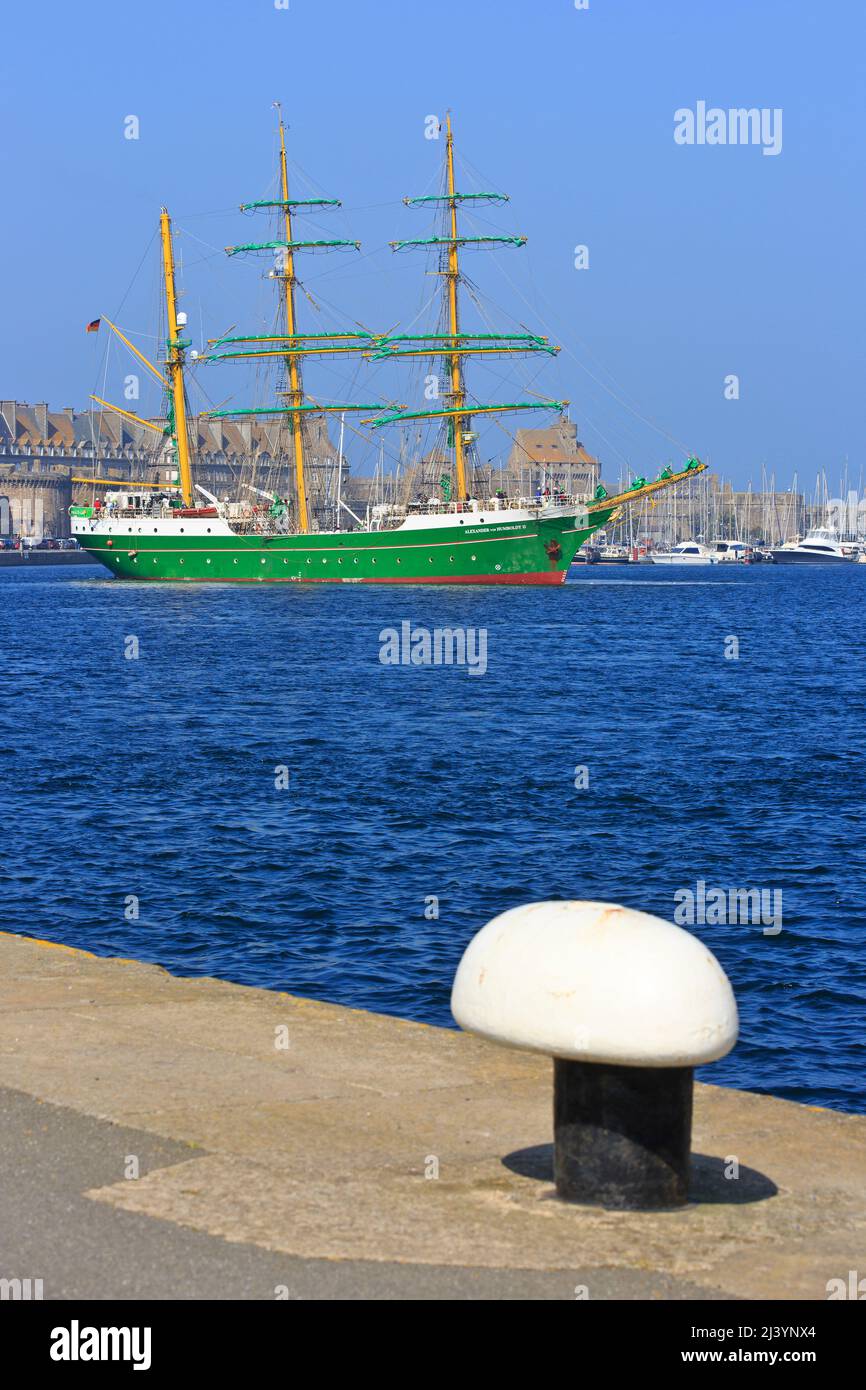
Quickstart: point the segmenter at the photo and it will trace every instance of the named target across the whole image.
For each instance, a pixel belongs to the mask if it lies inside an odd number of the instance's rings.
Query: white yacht
[[[836,531],[828,527],[816,527],[809,531],[804,539],[787,542],[771,552],[772,561],[777,564],[806,563],[848,563],[858,558],[861,549],[856,543],[840,541]]]
[[[753,556],[753,548],[744,542],[733,540],[721,540],[716,543],[715,549],[720,561],[746,563],[750,562]]]
[[[719,563],[721,559],[721,555],[706,545],[693,541],[684,541],[675,546],[669,552],[653,552],[649,557],[654,564],[679,565],[683,564],[694,565],[707,565]]]

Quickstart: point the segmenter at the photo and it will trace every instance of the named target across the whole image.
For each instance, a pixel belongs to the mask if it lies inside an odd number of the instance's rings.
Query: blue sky
[[[428,234],[425,215],[402,208],[402,195],[431,191],[443,152],[441,142],[424,140],[424,117],[452,108],[459,154],[480,174],[473,186],[508,190],[509,206],[483,211],[476,232],[514,231],[530,237],[524,250],[468,253],[464,266],[502,314],[547,332],[565,350],[532,388],[568,399],[582,436],[613,476],[622,463],[641,471],[693,449],[736,483],[760,482],[762,465],[787,485],[796,470],[802,486],[825,468],[833,490],[845,460],[855,483],[863,468],[864,282],[861,247],[866,227],[866,20],[856,0],[732,0],[713,4],[691,0],[593,0],[580,12],[571,0],[469,0],[452,8],[456,44],[449,48],[445,7],[384,0],[291,0],[287,11],[268,0],[153,0],[137,4],[49,2],[6,10],[0,66],[3,290],[0,389],[3,397],[84,408],[91,390],[119,400],[128,362],[83,326],[99,313],[118,318],[145,350],[155,329],[158,285],[154,227],[163,201],[173,213],[193,336],[266,322],[270,287],[252,260],[226,262],[219,248],[268,234],[233,211],[241,200],[265,196],[274,170],[273,98],[284,103],[292,160],[345,208],[312,234],[360,238],[363,256],[305,262],[303,273],[312,298],[374,328],[408,323],[432,288],[423,257],[392,256],[387,240]],[[754,146],[678,146],[673,114],[702,100],[712,107],[782,108],[783,151],[773,158]],[[355,385],[359,397],[408,396],[411,386],[360,376]],[[235,378],[207,376],[211,400],[252,401]],[[474,379],[479,397],[515,389],[482,374]],[[589,269],[574,270],[574,246],[589,247]],[[140,139],[124,139],[124,117],[139,117]],[[508,442],[486,433],[481,451],[491,456]],[[725,399],[725,377],[739,377],[739,400]]]

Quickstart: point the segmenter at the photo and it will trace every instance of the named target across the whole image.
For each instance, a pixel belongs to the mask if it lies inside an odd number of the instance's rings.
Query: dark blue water
[[[135,586],[86,568],[0,572],[3,927],[106,953],[137,956],[183,974],[206,974],[448,1025],[451,977],[467,941],[494,913],[525,901],[552,897],[611,898],[672,919],[676,890],[697,885],[782,890],[783,930],[773,937],[751,922],[694,927],[728,971],[740,1004],[743,1036],[733,1055],[705,1071],[707,1079],[848,1110],[866,1110],[864,935],[866,931],[866,831],[863,818],[866,566],[801,572],[763,567],[692,571],[589,569],[560,590]],[[488,671],[481,677],[455,667],[390,667],[379,662],[379,631],[404,619],[428,628],[459,625],[488,630]],[[589,767],[589,789],[574,789],[575,766]],[[724,659],[725,638],[739,639],[739,660]],[[425,919],[425,898],[439,898],[439,919]],[[123,656],[128,636],[139,638],[138,660]],[[274,787],[279,766],[288,768],[289,789]],[[138,899],[138,921],[124,916],[131,897]]]

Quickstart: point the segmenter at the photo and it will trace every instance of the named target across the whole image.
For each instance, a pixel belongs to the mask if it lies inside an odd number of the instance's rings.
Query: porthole
[[[311,564],[312,562],[311,558],[308,557],[306,561],[306,564]]]
[[[449,561],[452,563],[454,563],[454,556],[452,555],[450,556],[449,557]]]
[[[260,561],[261,564],[264,565],[266,561],[265,558],[266,557],[262,557]]]
[[[358,564],[359,562],[357,557],[356,556],[353,560],[354,565],[355,564]]]
[[[327,563],[327,558],[325,557],[322,558],[322,563],[325,564]]]
[[[372,558],[372,563],[374,566],[377,562],[375,558]]]
[[[471,560],[474,561],[476,560],[476,556],[474,554],[471,556]]]
[[[207,526],[206,530],[209,535],[211,532],[211,528]]]
[[[233,564],[237,564],[238,562],[237,558],[234,558],[233,560]]]
[[[210,558],[206,558],[206,564],[209,565],[211,564],[211,560]]]
[[[402,563],[400,556],[399,558],[398,556],[396,562],[398,565]]]
[[[428,564],[432,564],[433,562],[433,557],[428,557]]]
[[[180,533],[183,533],[185,528],[181,527],[180,529]]]
[[[495,568],[497,572],[501,571],[501,565],[496,563]]]

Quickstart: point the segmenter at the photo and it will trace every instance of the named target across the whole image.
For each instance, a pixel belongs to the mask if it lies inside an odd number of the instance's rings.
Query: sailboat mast
[[[301,533],[309,532],[309,516],[306,489],[303,433],[301,407],[303,403],[303,394],[298,355],[290,351],[287,356],[292,417],[296,486],[298,505],[298,528]],[[294,287],[295,283],[291,209],[289,198],[284,124],[280,112],[279,125],[280,151],[280,171],[286,242],[284,269],[286,324],[287,334],[291,340],[296,333],[295,322]]]
[[[448,269],[449,331],[453,350],[449,356],[452,405],[457,412],[461,410],[465,401],[465,390],[457,337],[459,330],[458,284],[459,278],[457,206],[454,171],[453,138],[450,112],[446,115],[446,139],[448,198],[450,209],[450,241],[448,253]],[[457,413],[452,420],[455,454],[456,479],[458,499],[462,501],[468,496],[464,441],[464,418]]]
[[[191,506],[193,498],[192,480],[183,373],[185,344],[180,341],[178,332],[171,222],[167,209],[162,207],[160,221],[168,335],[168,349],[167,364],[173,408],[173,435],[176,447],[182,498],[185,506]]]

